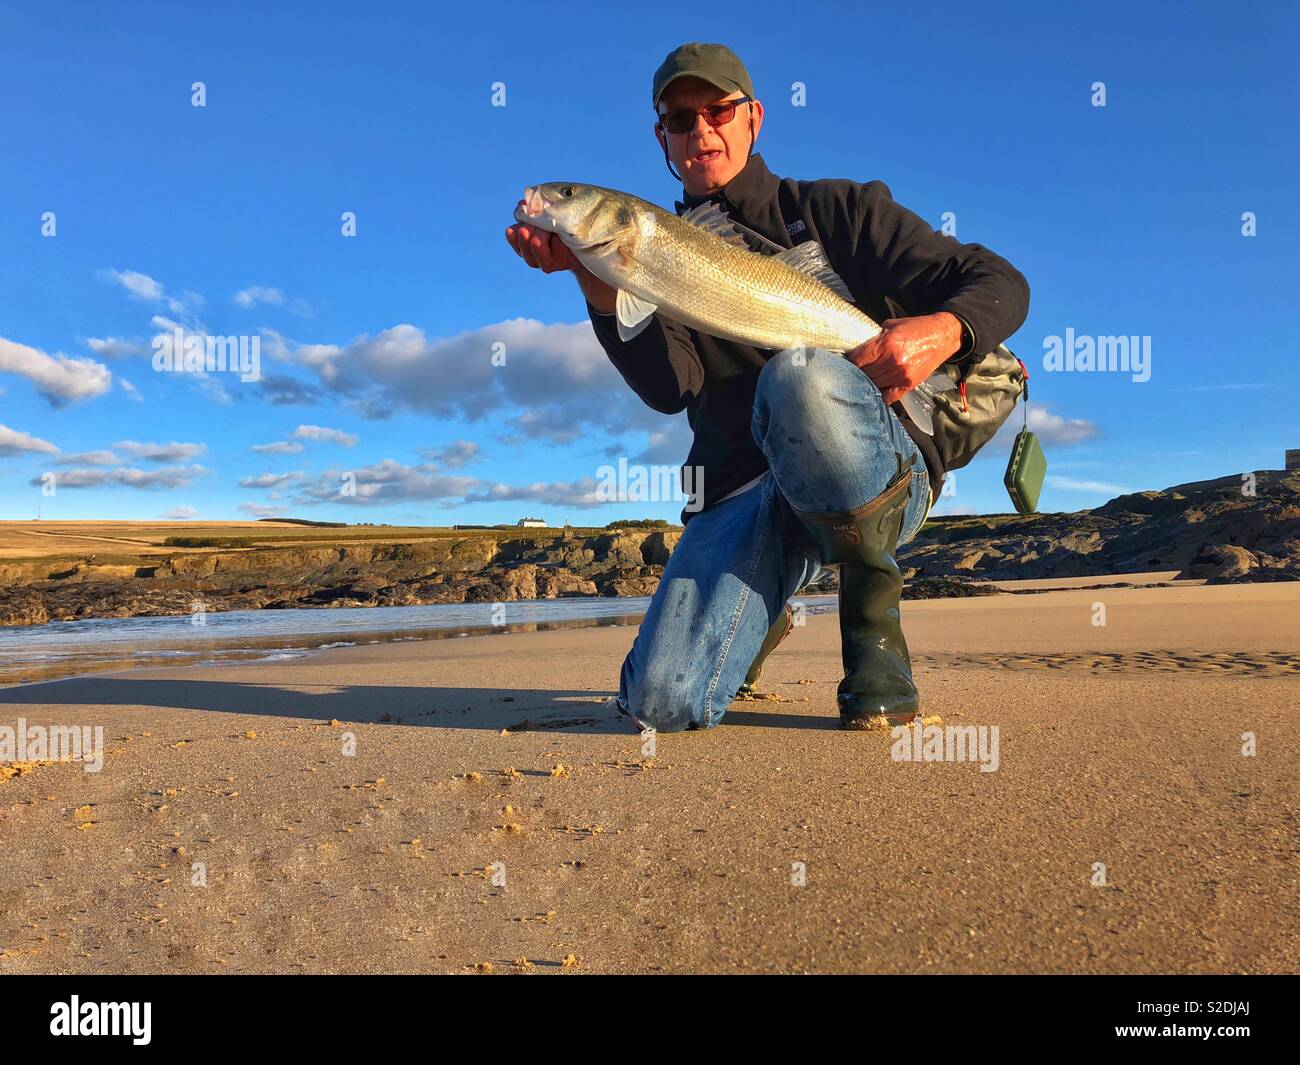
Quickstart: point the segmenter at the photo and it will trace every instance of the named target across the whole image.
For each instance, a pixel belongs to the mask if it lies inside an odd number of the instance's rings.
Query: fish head
[[[596,186],[565,182],[552,182],[526,187],[522,202],[515,208],[515,219],[519,222],[556,233],[570,247],[576,250],[595,249],[608,245],[626,235],[636,225],[630,197],[625,194]]]

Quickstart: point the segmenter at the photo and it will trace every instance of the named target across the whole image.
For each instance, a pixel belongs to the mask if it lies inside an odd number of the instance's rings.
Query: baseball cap
[[[663,92],[670,82],[687,75],[700,78],[728,93],[739,92],[751,97],[754,93],[752,81],[742,62],[730,49],[721,44],[694,42],[679,46],[668,55],[654,75],[652,91],[652,107],[656,108]]]

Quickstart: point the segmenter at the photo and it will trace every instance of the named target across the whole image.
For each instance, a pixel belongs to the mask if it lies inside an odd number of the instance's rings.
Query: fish
[[[527,187],[514,215],[517,222],[555,233],[591,273],[617,291],[615,311],[620,338],[626,341],[638,336],[656,313],[689,328],[726,340],[773,351],[817,348],[843,355],[882,333],[882,327],[854,304],[852,294],[830,265],[820,244],[810,240],[787,250],[727,217],[715,203],[705,202],[680,217],[629,193],[588,184],[552,182]],[[930,412],[911,391],[903,396],[903,407],[923,431],[932,432]]]

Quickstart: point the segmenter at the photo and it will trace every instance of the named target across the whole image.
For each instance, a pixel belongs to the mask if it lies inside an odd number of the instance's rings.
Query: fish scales
[[[604,282],[644,300],[665,316],[684,325],[720,338],[772,350],[804,346],[843,352],[855,348],[881,331],[874,321],[822,282],[774,257],[740,247],[635,196],[595,186],[551,183],[529,188],[516,213],[517,220],[558,233],[583,264]]]

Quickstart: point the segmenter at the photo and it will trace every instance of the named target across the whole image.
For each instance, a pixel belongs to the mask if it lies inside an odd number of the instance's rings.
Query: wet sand
[[[1300,968],[1296,716],[1300,706],[1300,583],[1243,586],[1105,588],[903,604],[927,713],[950,725],[999,726],[998,771],[971,763],[894,761],[889,733],[842,733],[833,726],[839,643],[834,616],[809,617],[770,660],[762,685],[772,697],[736,703],[717,730],[657,736],[652,759],[638,734],[601,711],[635,627],[593,628],[333,649],[297,661],[141,670],[0,690],[0,724],[103,724],[108,750],[98,775],[71,764],[36,765],[0,781],[0,972],[578,972],[633,971],[1117,972],[1280,972]],[[1245,732],[1255,734],[1256,755],[1242,755]]]

